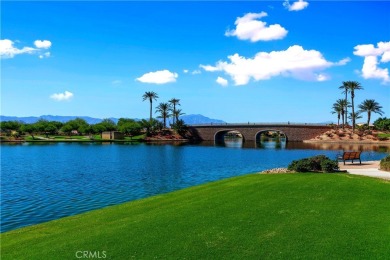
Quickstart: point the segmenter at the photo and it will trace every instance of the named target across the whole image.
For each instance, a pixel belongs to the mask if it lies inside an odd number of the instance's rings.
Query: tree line
[[[367,113],[367,126],[369,130],[370,126],[371,117],[372,113],[376,113],[382,116],[384,113],[380,104],[373,99],[365,99],[362,103],[358,105],[359,110],[355,112],[355,106],[354,102],[356,90],[362,90],[363,88],[359,82],[355,81],[343,81],[341,86],[338,88],[342,90],[342,94],[346,94],[344,99],[339,99],[333,104],[332,111],[333,114],[337,114],[338,123],[337,124],[339,127],[341,118],[342,122],[342,128],[344,129],[347,124],[348,126],[348,119],[350,119],[352,124],[352,130],[354,131],[356,127],[356,120],[362,118],[362,113]],[[351,108],[352,112],[348,113],[348,108]],[[350,102],[348,99],[348,94],[350,94]],[[385,122],[388,119],[384,118]],[[385,129],[379,129],[382,130],[387,130]]]
[[[29,124],[18,121],[6,121],[0,122],[0,131],[9,135],[20,135],[29,134],[33,137],[38,134],[43,134],[47,136],[52,135],[85,135],[100,134],[105,131],[119,131],[129,136],[135,136],[144,133],[149,136],[167,128],[167,119],[173,117],[173,122],[171,126],[175,131],[181,135],[185,133],[187,127],[183,120],[179,119],[180,116],[184,114],[181,109],[177,109],[180,104],[180,99],[173,98],[167,102],[160,103],[156,108],[157,118],[162,119],[162,122],[154,118],[152,112],[152,102],[157,100],[158,94],[152,91],[146,93],[142,96],[143,101],[148,100],[150,101],[150,116],[149,120],[143,119],[139,121],[127,118],[120,118],[117,123],[110,119],[103,119],[102,122],[94,124],[90,124],[81,118],[77,118],[64,123],[56,121],[50,121],[42,119],[34,123]]]

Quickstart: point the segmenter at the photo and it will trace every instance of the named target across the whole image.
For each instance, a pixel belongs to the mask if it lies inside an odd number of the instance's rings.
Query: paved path
[[[379,161],[363,161],[361,165],[357,162],[352,163],[347,161],[345,165],[344,166],[343,162],[339,163],[340,170],[347,170],[347,172],[351,174],[368,176],[372,177],[385,179],[390,180],[390,172],[383,171],[379,170]]]

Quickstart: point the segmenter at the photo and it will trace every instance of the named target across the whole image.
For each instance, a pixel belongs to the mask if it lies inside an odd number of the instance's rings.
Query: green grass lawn
[[[253,174],[244,176],[228,179],[103,209],[1,234],[1,249],[2,259],[76,259],[76,251],[98,251],[109,259],[299,259],[389,259],[390,252],[390,182],[366,177],[341,174],[288,174],[266,175]]]

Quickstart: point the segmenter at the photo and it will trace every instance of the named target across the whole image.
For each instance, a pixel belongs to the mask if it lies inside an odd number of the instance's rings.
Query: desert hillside
[[[390,134],[383,132],[375,130],[366,130],[362,131],[356,130],[353,133],[352,129],[335,129],[328,131],[323,134],[306,141],[309,142],[344,142],[379,143],[390,143]]]

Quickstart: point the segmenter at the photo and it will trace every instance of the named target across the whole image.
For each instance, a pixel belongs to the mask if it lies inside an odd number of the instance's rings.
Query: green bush
[[[338,162],[333,160],[327,159],[322,161],[321,162],[321,170],[324,172],[333,172],[338,169]]]
[[[306,159],[296,160],[292,161],[290,165],[288,166],[288,170],[290,171],[303,172],[307,172],[311,171],[312,167],[311,163],[307,157]]]
[[[302,159],[300,160],[296,160],[292,161],[288,167],[289,172],[290,171],[301,172],[316,172],[320,171],[325,172],[333,172],[338,169],[338,162],[330,159],[324,155],[320,155],[312,157]]]
[[[380,162],[380,169],[386,171],[390,171],[390,155],[386,156],[388,157],[383,158]]]
[[[385,118],[378,118],[375,122],[374,120],[373,124],[377,130],[388,131],[390,130],[390,118],[389,118],[383,117]]]

